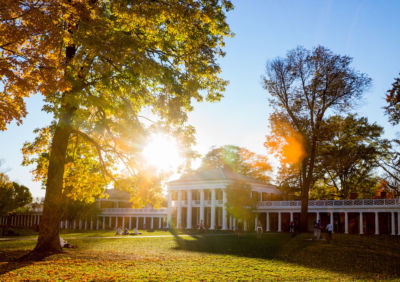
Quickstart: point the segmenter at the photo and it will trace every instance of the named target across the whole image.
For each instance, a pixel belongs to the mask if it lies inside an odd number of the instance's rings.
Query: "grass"
[[[200,234],[188,236],[154,237],[135,237],[120,239],[109,239],[110,232],[87,232],[82,234],[73,233],[63,235],[73,244],[77,245],[78,249],[66,249],[65,253],[51,256],[39,262],[13,262],[14,259],[24,254],[34,246],[35,240],[11,241],[0,241],[0,280],[86,280],[257,280],[274,279],[293,280],[327,279],[332,280],[365,280],[400,279],[400,241],[398,237],[384,236],[365,236],[336,234],[332,243],[311,241],[308,233],[293,238],[288,234],[267,234],[257,241],[254,234],[249,234],[239,237],[226,234]],[[170,233],[160,231],[149,235],[165,235]],[[89,239],[81,236],[92,237],[98,235],[99,237]]]

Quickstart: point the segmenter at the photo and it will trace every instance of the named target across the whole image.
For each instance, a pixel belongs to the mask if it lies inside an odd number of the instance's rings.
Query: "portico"
[[[179,228],[185,228],[187,229],[198,228],[202,221],[204,226],[211,230],[219,229],[222,230],[233,230],[236,222],[227,212],[226,207],[227,196],[225,190],[227,186],[235,181],[243,181],[251,185],[252,192],[252,196],[260,200],[265,199],[271,199],[275,195],[280,193],[274,186],[260,182],[254,179],[237,174],[230,169],[226,168],[201,169],[178,180],[168,183],[168,213],[167,222]]]

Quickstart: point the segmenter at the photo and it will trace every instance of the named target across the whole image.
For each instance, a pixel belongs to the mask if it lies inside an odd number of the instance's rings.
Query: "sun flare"
[[[149,165],[162,171],[169,170],[175,170],[183,163],[183,159],[179,151],[179,147],[176,141],[173,137],[163,134],[155,134],[151,135],[148,143],[143,150],[142,154],[144,158]]]

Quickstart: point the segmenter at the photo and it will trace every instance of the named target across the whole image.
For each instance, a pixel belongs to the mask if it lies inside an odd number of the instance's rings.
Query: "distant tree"
[[[385,178],[387,186],[396,194],[400,194],[400,150],[399,152],[400,144],[400,140],[395,138],[392,142],[392,147],[389,153],[381,160],[380,164],[381,168],[385,171]],[[400,122],[400,76],[395,79],[391,89],[387,91],[386,99],[388,105],[384,108],[389,117],[389,121],[394,125],[398,125]]]
[[[32,202],[32,196],[28,188],[15,182],[10,182],[8,177],[4,173],[0,173],[0,215],[4,216],[16,211],[21,208]]]
[[[377,186],[379,182],[379,178],[376,170],[382,157],[387,155],[390,144],[388,140],[382,138],[383,128],[375,124],[369,124],[366,118],[358,118],[351,114],[346,117],[336,115],[330,117],[323,122],[321,126],[320,142],[317,153],[313,184],[310,188],[310,199],[347,199],[356,194],[359,198],[372,197],[375,195]],[[288,165],[283,167],[279,170],[278,183],[280,188],[284,193],[297,196],[300,196],[300,170],[298,165]]]
[[[350,198],[351,194],[358,194],[358,197],[373,197],[376,193],[376,188],[379,183],[376,170],[378,166],[378,161],[382,156],[386,154],[390,144],[388,140],[382,138],[383,128],[375,123],[370,124],[365,117],[358,118],[354,115],[348,115],[347,117],[333,116],[326,120],[322,126],[321,143],[318,149],[318,155],[316,167],[316,172],[320,174],[319,178],[324,179],[326,184],[335,188],[337,196],[342,199],[346,199]]]
[[[64,210],[63,215],[63,219],[74,220],[83,219],[93,217],[93,218],[100,214],[101,214],[101,209],[98,207],[96,202],[90,203],[83,201],[66,199],[66,201],[63,206]]]
[[[395,125],[400,123],[400,77],[397,78],[395,78],[395,82],[392,84],[392,88],[391,89],[387,91],[386,97],[386,101],[388,105],[385,108],[386,112],[389,116],[389,119],[391,123]]]
[[[354,100],[358,99],[369,85],[371,80],[366,75],[353,70],[350,66],[352,59],[347,56],[342,56],[334,54],[325,47],[319,46],[310,51],[300,47],[288,52],[286,58],[277,58],[267,64],[264,85],[270,96],[270,104],[276,109],[270,119],[272,130],[267,139],[266,145],[284,160],[292,155],[283,153],[284,145],[288,143],[288,137],[295,136],[289,132],[290,136],[278,129],[284,124],[292,129],[300,138],[297,143],[304,152],[298,159],[299,179],[301,190],[301,211],[300,224],[303,231],[307,229],[308,202],[310,189],[315,182],[315,168],[323,121],[331,113],[336,110],[344,111],[350,109]],[[298,155],[298,150],[293,150],[294,154]]]
[[[395,139],[391,141],[391,145],[387,153],[381,156],[382,157],[378,160],[378,164],[383,171],[384,171],[383,178],[385,182],[385,186],[392,192],[396,195],[400,195],[400,140]]]
[[[256,208],[257,200],[251,197],[251,186],[244,182],[236,181],[226,187],[226,195],[227,201],[225,205],[228,213],[237,219],[242,220],[249,220],[251,217],[254,209]]]
[[[226,145],[221,147],[213,148],[206,154],[202,160],[202,167],[216,167],[221,168],[225,166],[229,166],[236,173],[254,178],[267,183],[271,180],[270,174],[272,170],[271,166],[267,157],[252,152],[247,149],[232,145]]]

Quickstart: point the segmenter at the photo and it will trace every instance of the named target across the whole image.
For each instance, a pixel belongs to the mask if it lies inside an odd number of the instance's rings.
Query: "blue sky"
[[[354,110],[361,116],[366,116],[371,121],[385,127],[385,137],[394,138],[399,128],[392,127],[387,121],[383,108],[385,104],[385,94],[400,71],[400,19],[398,15],[400,10],[400,1],[379,0],[362,1],[344,0],[330,1],[274,0],[242,0],[233,2],[236,8],[228,14],[228,21],[236,37],[227,40],[225,57],[221,59],[222,77],[230,81],[224,98],[218,103],[196,103],[188,121],[197,128],[197,149],[203,154],[213,145],[233,144],[246,147],[261,154],[266,154],[263,143],[268,130],[268,116],[272,111],[268,104],[266,91],[262,88],[261,79],[265,69],[265,62],[279,56],[284,56],[288,50],[300,45],[309,48],[319,45],[323,45],[338,54],[354,57],[353,68],[369,75],[373,81],[372,87],[367,91]],[[18,127],[12,124],[6,132],[0,132],[0,158],[3,162],[0,169],[8,174],[11,179],[30,187],[34,196],[44,196],[44,191],[40,189],[40,183],[32,183],[28,167],[21,167],[22,155],[20,150],[24,142],[33,139],[33,129],[47,125],[52,118],[41,111],[41,96],[35,96],[27,100],[28,114],[23,125]]]

